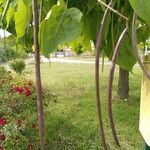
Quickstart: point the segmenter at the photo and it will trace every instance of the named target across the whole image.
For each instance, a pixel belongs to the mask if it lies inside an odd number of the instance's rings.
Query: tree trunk
[[[45,137],[44,132],[44,112],[43,107],[42,90],[41,80],[40,63],[39,46],[38,40],[39,26],[39,18],[38,1],[36,0],[32,0],[33,12],[34,29],[34,40],[35,56],[35,69],[36,83],[36,87],[37,103],[38,115],[39,127],[40,143],[41,150],[44,150],[44,135]]]
[[[125,70],[121,68],[119,68],[119,74],[118,89],[118,97],[121,99],[126,99],[128,97],[129,91],[129,71]]]

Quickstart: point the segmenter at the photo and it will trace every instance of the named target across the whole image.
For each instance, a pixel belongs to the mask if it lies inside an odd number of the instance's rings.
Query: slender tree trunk
[[[126,99],[128,97],[129,91],[129,71],[125,70],[121,68],[119,68],[119,74],[118,89],[118,97],[121,99]]]
[[[44,113],[43,106],[42,91],[41,78],[40,73],[41,75],[40,70],[40,63],[39,46],[38,40],[39,26],[39,14],[38,3],[37,5],[38,1],[36,0],[32,0],[33,12],[34,29],[34,40],[35,56],[35,67],[36,83],[36,89],[37,101],[38,115],[39,127],[40,143],[41,150],[44,150]]]

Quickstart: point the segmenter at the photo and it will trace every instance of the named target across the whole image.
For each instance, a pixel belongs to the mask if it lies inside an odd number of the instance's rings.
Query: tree
[[[25,31],[32,26],[32,22],[33,22],[34,30],[34,43],[35,55],[36,85],[37,103],[38,113],[39,125],[40,145],[42,150],[44,150],[44,112],[43,107],[42,90],[40,72],[40,58],[39,53],[40,48],[41,48],[42,52],[47,56],[51,52],[55,50],[59,44],[66,41],[67,43],[70,39],[73,40],[79,36],[81,32],[81,26],[80,22],[82,15],[82,14],[79,10],[75,8],[70,8],[72,9],[68,10],[64,2],[62,1],[61,0],[59,5],[55,5],[52,9],[52,18],[48,19],[48,16],[46,20],[43,20],[40,26],[40,38],[38,41],[39,23],[39,15],[38,2],[35,0],[31,3],[31,1],[27,1],[19,0],[14,3],[12,2],[10,6],[10,1],[8,0],[7,2],[3,4],[4,8],[2,18],[3,23],[7,23],[6,27],[13,35],[17,37],[17,41],[25,35]],[[49,40],[46,36],[45,38],[46,32],[48,35],[53,35],[53,37],[48,42],[50,42],[50,48],[47,42],[46,45],[44,40]],[[44,15],[45,18],[45,13],[46,11],[42,14],[43,5],[48,5],[42,2],[41,3],[41,10],[40,19],[41,21]],[[51,6],[47,9],[45,9],[49,12],[51,8],[57,1],[54,1],[50,2]],[[48,25],[52,25],[50,29],[47,33]],[[32,17],[31,5],[33,9],[33,21],[31,15]],[[62,30],[60,25],[64,26],[64,30]],[[56,16],[60,19],[56,22]],[[67,34],[65,35],[67,36],[62,37],[63,34]],[[39,43],[38,43],[40,40],[40,47],[39,49]],[[69,29],[72,32],[68,32]],[[14,24],[15,22],[15,26],[13,26]],[[6,18],[3,17],[6,16]],[[58,37],[59,41],[57,39]],[[67,25],[69,24],[70,26]]]
[[[103,1],[99,0],[87,0],[79,1],[70,0],[66,1],[60,0],[44,1],[40,1],[41,6],[40,11],[41,9],[40,20],[41,20],[39,32],[39,48],[38,46],[38,41],[37,37],[38,31],[38,17],[34,13],[34,21],[32,19],[32,13],[31,9],[32,5],[31,1],[23,0],[16,0],[16,3],[10,3],[13,4],[9,6],[10,1],[8,0],[2,3],[2,9],[4,9],[2,16],[2,20],[5,24],[6,28],[19,39],[25,36],[25,32],[28,28],[34,24],[35,30],[36,31],[34,37],[35,46],[36,72],[37,79],[39,78],[39,82],[37,81],[37,91],[41,92],[40,77],[39,54],[39,49],[46,57],[50,53],[56,50],[58,45],[63,43],[72,41],[76,39],[80,36],[84,36],[86,39],[86,41],[97,41],[96,48],[96,61],[95,65],[96,69],[95,75],[96,79],[96,84],[97,110],[99,118],[100,132],[99,132],[102,138],[104,149],[107,149],[107,145],[105,140],[105,136],[103,126],[101,111],[100,95],[99,90],[99,61],[100,51],[104,50],[103,51],[110,60],[112,60],[111,68],[109,73],[108,94],[108,111],[110,122],[111,127],[114,139],[117,145],[119,145],[119,141],[116,132],[115,125],[113,120],[112,107],[112,86],[115,67],[115,64],[117,64],[122,68],[131,71],[133,67],[137,60],[149,79],[149,76],[141,62],[137,49],[135,25],[136,16],[134,15],[132,25],[131,23],[133,12],[132,6],[137,13],[143,19],[139,18],[140,21],[144,19],[146,22],[150,21],[150,16],[146,14],[150,11],[149,5],[150,3],[148,0],[144,0],[141,6],[141,0],[134,1],[130,0],[131,5],[130,7],[129,1],[125,1],[111,0],[109,5]],[[41,149],[43,149],[44,137],[42,133],[44,126],[42,126],[43,119],[39,124],[42,129],[40,129],[41,141]],[[40,109],[43,107],[42,100],[42,96],[37,93],[38,101],[36,101],[41,103]],[[36,13],[38,13],[37,5],[38,5],[36,0],[34,0],[33,7],[36,3]],[[41,111],[39,115],[43,116]],[[131,43],[131,36],[133,41]]]
[[[76,53],[77,55],[78,56],[79,56],[86,51],[92,51],[91,44],[92,43],[88,40],[87,40],[85,36],[80,36],[80,37],[73,41],[67,44],[70,45],[72,51]]]
[[[41,77],[40,66],[40,56],[39,54],[40,52],[38,39],[39,27],[39,15],[38,4],[37,0],[33,0],[32,3],[33,14],[34,28],[34,40],[35,62],[35,69],[36,83],[36,87],[37,103],[38,113],[39,127],[40,143],[41,150],[44,150],[44,143],[45,133],[44,129],[45,131],[44,122],[44,114],[42,93]]]
[[[117,93],[119,98],[122,99],[126,99],[128,97],[129,91],[129,71],[126,70],[119,67],[119,76],[118,85],[118,89]]]

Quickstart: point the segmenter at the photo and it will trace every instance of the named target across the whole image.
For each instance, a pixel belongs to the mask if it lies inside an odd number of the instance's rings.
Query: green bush
[[[23,59],[15,59],[9,62],[9,64],[10,68],[17,73],[21,74],[24,69],[25,69],[26,65]]]
[[[3,50],[1,47],[0,60],[1,62],[5,62],[9,60],[14,59],[16,56],[15,52],[13,48],[7,46],[6,49],[7,50]]]
[[[7,46],[6,47],[5,51],[4,48],[1,44],[0,46],[0,52],[1,50],[0,55],[0,62],[6,62],[14,59],[21,58],[26,58],[27,54],[25,52],[21,47],[21,45],[20,47],[19,45],[17,51],[14,47],[10,46],[5,45]]]

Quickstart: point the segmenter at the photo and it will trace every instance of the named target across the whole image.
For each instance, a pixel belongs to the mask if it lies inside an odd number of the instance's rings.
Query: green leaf
[[[28,6],[24,4],[23,0],[19,0],[18,2],[18,6],[17,11],[15,14],[15,27],[17,35],[17,38],[19,38],[23,36],[24,36],[26,28],[29,23],[31,17],[32,11],[31,12],[31,7]]]
[[[58,3],[62,8],[63,6],[64,8],[65,4],[64,0],[58,0],[57,4]]]
[[[83,42],[83,47],[85,51],[92,51],[91,42],[85,35],[82,35],[81,38],[82,44]]]
[[[11,20],[14,16],[15,14],[14,7],[11,5],[10,5],[6,15],[6,19],[7,25],[6,27],[7,29]]]
[[[83,32],[89,39],[94,40],[96,39],[96,36],[98,32],[102,18],[103,14],[103,12],[100,7],[98,8],[96,8],[92,10],[83,16],[82,20],[83,26],[82,24]]]
[[[4,4],[5,2],[6,4],[6,0],[0,0],[0,3]]]
[[[134,10],[139,16],[145,20],[145,21],[150,22],[150,0],[129,0],[130,3]]]
[[[125,38],[122,43],[120,52],[119,56],[117,60],[117,63],[120,67],[129,71],[132,71],[133,67],[136,63],[137,62],[135,56],[134,51],[132,46],[131,37],[129,34],[125,36]]]
[[[32,4],[32,0],[23,0],[24,4],[28,6],[31,6]]]
[[[56,6],[53,6],[51,11],[48,14],[45,20],[43,21],[42,22],[40,26],[40,32],[39,37],[40,41],[40,48],[43,54],[46,56],[53,51],[56,50],[57,46],[60,44],[71,41],[77,38],[81,33],[81,20],[82,14],[78,9],[74,8],[67,9],[63,6],[59,5],[60,6],[54,5]]]
[[[137,39],[138,45],[140,42],[144,42],[142,43],[146,42],[147,38],[148,40],[150,36],[150,25],[146,24],[142,24],[137,30]]]
[[[1,15],[3,11],[2,7],[0,7],[0,15]]]
[[[120,67],[129,71],[132,71],[133,67],[136,63],[136,60],[134,52],[132,45],[131,36],[131,30],[129,30],[127,34],[125,36],[122,42],[121,43],[121,48],[117,61],[117,63]],[[124,28],[123,22],[119,22],[118,20],[119,24],[117,25],[118,24],[114,24],[113,29],[113,34],[111,30],[110,29],[107,37],[107,42],[104,48],[103,47],[104,52],[109,59],[110,59],[111,61],[114,50],[113,47],[115,46],[112,46],[116,44],[119,37],[121,33]]]
[[[97,3],[98,3],[97,0],[88,0],[87,3],[88,8],[88,12],[94,9]]]
[[[15,27],[15,23],[12,19],[12,22],[11,20],[7,29],[7,31],[16,37],[17,36],[16,33]]]
[[[46,16],[46,15],[52,7],[52,6],[57,4],[57,0],[50,0],[52,1],[47,0],[43,0],[43,4],[42,13],[42,21]]]
[[[7,12],[8,8],[10,4],[10,0],[7,0],[1,17],[1,21],[2,23]]]

